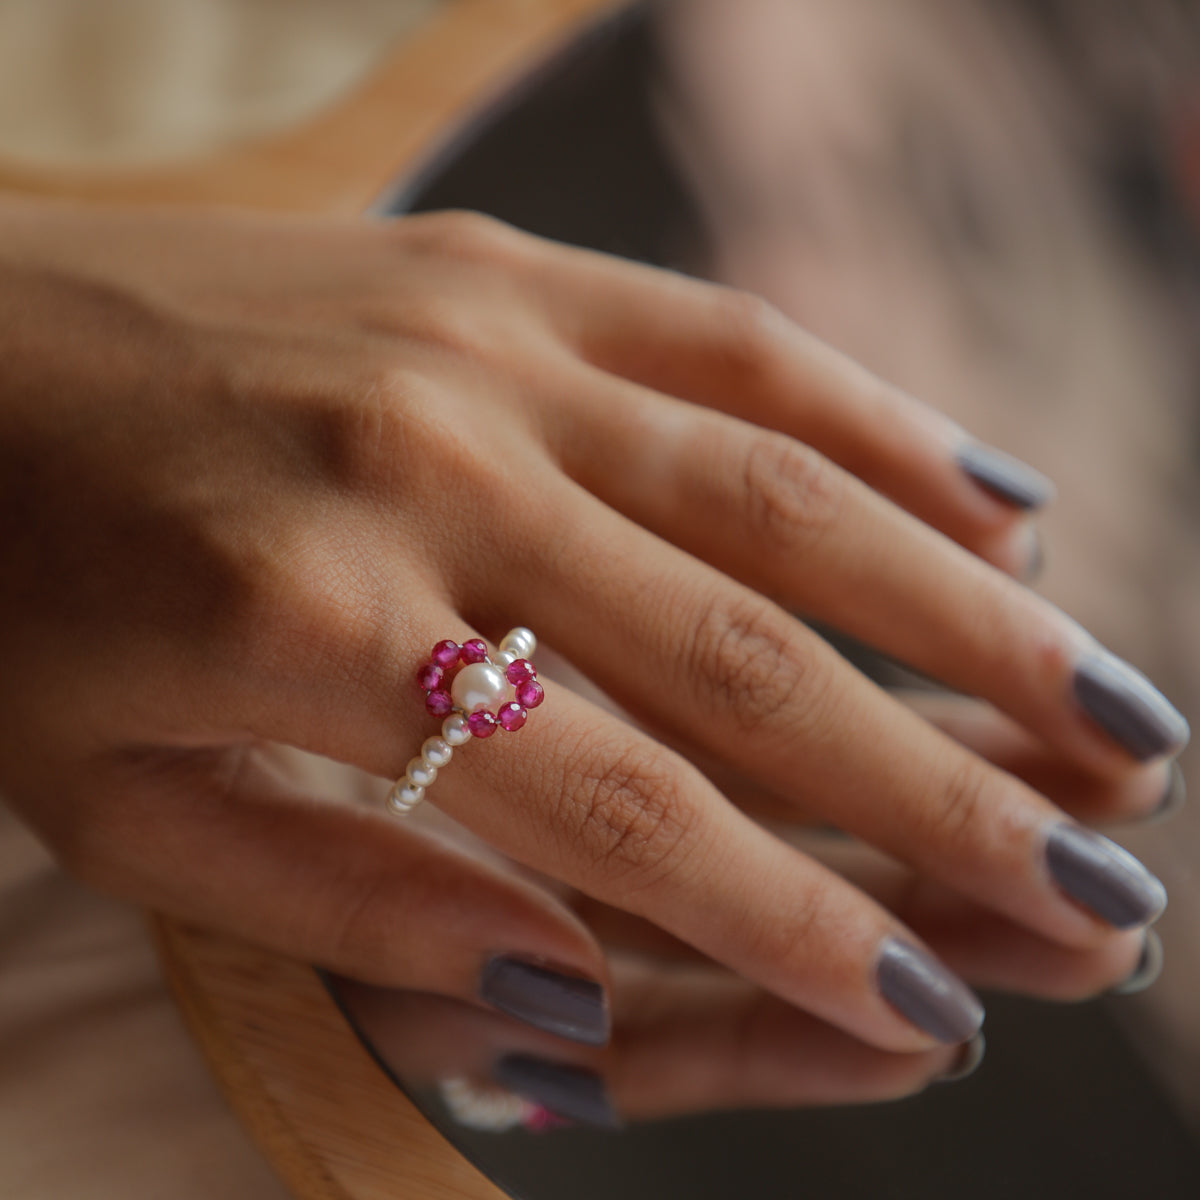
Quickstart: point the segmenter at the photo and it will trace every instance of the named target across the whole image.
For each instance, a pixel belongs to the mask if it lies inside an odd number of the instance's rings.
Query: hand
[[[412,679],[434,642],[529,625],[674,749],[559,685],[520,733],[463,749],[438,780],[431,801],[505,855],[652,925],[792,1004],[883,1051],[915,1053],[972,1036],[982,1015],[976,1001],[890,909],[743,813],[688,759],[693,748],[754,788],[852,832],[968,906],[1004,965],[1006,939],[1037,946],[1046,971],[1018,983],[1035,994],[1089,994],[1130,973],[1164,900],[1160,885],[1129,857],[1065,820],[1099,794],[1109,815],[1138,816],[1158,805],[1187,725],[1138,675],[1108,657],[1069,619],[990,564],[1022,572],[1032,546],[1027,514],[978,485],[999,463],[940,416],[855,367],[755,300],[708,285],[536,240],[480,218],[451,214],[384,223],[42,209],[13,203],[0,211],[0,448],[5,552],[0,601],[0,787],[73,871],[103,888],[370,981],[483,1001],[585,1042],[606,1037],[604,954],[586,927],[542,888],[463,854],[419,826],[339,803],[276,768],[277,742],[396,778],[432,729]],[[868,683],[787,610],[828,622],[1005,711],[1079,787],[1052,801]]]

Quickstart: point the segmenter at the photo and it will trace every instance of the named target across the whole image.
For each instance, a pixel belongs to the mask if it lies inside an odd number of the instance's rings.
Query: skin
[[[947,1052],[882,999],[872,979],[880,943],[891,935],[926,944],[976,981],[1062,998],[1096,993],[1130,973],[1141,935],[1113,930],[1056,889],[1040,855],[1047,830],[1065,811],[1131,818],[1152,810],[1165,784],[1165,763],[1137,764],[1071,703],[1071,665],[1091,641],[1072,621],[1017,582],[1032,553],[1029,519],[976,487],[953,462],[964,433],[743,294],[536,240],[480,217],[445,213],[389,223],[79,209],[10,202],[0,205],[0,662],[0,789],[71,871],[100,888],[381,985],[409,987],[475,1002],[480,968],[495,953],[530,956],[613,985],[599,938],[565,898],[573,895],[733,972],[775,1000],[882,1053],[856,1062],[855,1097],[871,1092],[862,1072],[899,1054],[925,1056],[902,1073],[881,1065],[878,1093],[893,1095],[944,1069]],[[355,806],[282,762],[282,744],[394,779],[437,724],[423,711],[413,674],[439,638],[497,637],[526,623],[640,721],[636,726],[554,680],[523,731],[460,751],[429,799],[491,848],[564,888],[556,889],[373,807]],[[865,681],[790,612],[824,620],[988,703],[968,719],[930,718]],[[757,820],[756,795],[783,815],[838,824],[903,866],[905,886],[884,885]]]

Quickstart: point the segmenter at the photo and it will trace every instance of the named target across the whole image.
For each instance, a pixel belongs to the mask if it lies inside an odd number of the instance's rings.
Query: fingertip
[[[1045,556],[1044,541],[1040,531],[1036,526],[1031,523],[1026,526],[1025,536],[1026,544],[1022,581],[1029,585],[1036,583],[1040,578],[1045,568]]]
[[[986,1037],[980,1029],[966,1042],[959,1049],[956,1056],[949,1067],[931,1082],[938,1083],[949,1083],[962,1081],[975,1073],[982,1063],[986,1052]]]
[[[1142,762],[1179,753],[1190,740],[1190,728],[1185,718],[1139,670],[1101,647],[1090,647],[1076,660],[1071,683],[1073,697],[1079,708],[1094,725],[1134,758]]]
[[[1001,504],[1027,512],[1040,510],[1053,501],[1056,495],[1056,487],[1049,478],[1012,455],[993,447],[971,440],[959,446],[955,455],[956,464],[976,487]]]
[[[1187,790],[1185,777],[1177,761],[1171,760],[1165,764],[1166,772],[1166,780],[1161,799],[1156,807],[1148,815],[1146,820],[1155,822],[1164,820],[1176,814],[1187,804]]]
[[[611,1036],[611,1017],[607,991],[601,983],[591,978],[554,969],[543,963],[507,955],[497,955],[488,960],[482,971],[479,992],[481,999],[491,1007],[539,1030],[589,1046],[604,1046]]]
[[[1142,949],[1133,971],[1122,981],[1110,989],[1110,995],[1129,995],[1139,993],[1149,988],[1158,978],[1161,973],[1164,961],[1164,951],[1161,939],[1153,929],[1147,928],[1143,933]]]
[[[882,947],[876,970],[877,986],[888,1003],[918,1028],[940,1042],[955,1043],[967,1040],[977,1034],[984,1018],[984,1009],[979,999],[959,978],[927,951],[900,938],[892,937]]]
[[[977,548],[982,557],[1021,583],[1031,587],[1042,576],[1046,563],[1045,549],[1041,532],[1031,517],[1018,517],[1004,522],[1002,534],[992,536]]]

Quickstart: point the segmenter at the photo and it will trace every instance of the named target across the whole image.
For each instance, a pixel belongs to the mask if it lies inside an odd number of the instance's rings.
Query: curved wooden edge
[[[501,1200],[505,1196],[443,1138],[365,1051],[312,967],[261,951],[236,940],[154,915],[151,924],[164,974],[177,1005],[229,1102],[287,1186],[302,1200]]]
[[[199,161],[160,169],[111,172],[24,169],[0,163],[0,189],[112,203],[231,205],[291,212],[361,214],[401,171],[435,150],[442,137],[532,64],[550,54],[585,22],[621,5],[612,0],[447,0],[415,31],[403,39],[382,66],[362,85],[326,112],[284,135],[235,147]]]

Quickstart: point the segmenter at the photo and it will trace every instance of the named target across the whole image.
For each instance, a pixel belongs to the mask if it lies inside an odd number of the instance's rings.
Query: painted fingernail
[[[608,1095],[603,1079],[593,1071],[579,1066],[555,1062],[526,1054],[511,1054],[502,1058],[493,1068],[493,1076],[500,1086],[542,1106],[556,1117],[601,1128],[619,1128],[622,1123]]]
[[[1046,860],[1052,876],[1064,891],[1117,929],[1135,928],[1153,922],[1166,909],[1167,897],[1163,884],[1132,855],[1114,842],[1091,830],[1070,822],[1061,822],[1052,829],[1046,844]]]
[[[962,1046],[958,1057],[950,1068],[934,1082],[947,1083],[960,1081],[972,1075],[978,1068],[984,1059],[986,1050],[986,1038],[981,1030]]]
[[[1172,761],[1167,764],[1167,784],[1160,804],[1147,819],[1151,821],[1163,820],[1175,814],[1185,806],[1187,798],[1187,790],[1184,776],[1177,762]]]
[[[1162,969],[1164,956],[1162,942],[1155,930],[1147,929],[1144,933],[1143,949],[1137,965],[1127,979],[1110,989],[1111,994],[1120,995],[1134,994],[1146,990],[1158,979]]]
[[[1175,754],[1189,741],[1190,731],[1187,721],[1153,685],[1138,670],[1106,651],[1087,654],[1077,663],[1073,683],[1074,696],[1088,715],[1137,759],[1146,760],[1165,754]]]
[[[961,447],[956,456],[956,463],[973,481],[995,498],[1025,510],[1034,510],[1042,507],[1053,499],[1056,489],[1048,478],[1009,454],[981,443],[973,442]]]
[[[511,957],[495,957],[487,963],[482,973],[480,995],[484,1002],[505,1013],[540,1030],[588,1045],[604,1045],[610,1037],[610,1021],[605,991],[599,983],[587,978],[566,975],[537,964]]]
[[[890,938],[883,945],[876,970],[877,984],[884,998],[914,1024],[940,1041],[951,1043],[966,1042],[978,1032],[984,1017],[983,1005],[975,994],[955,975],[923,949],[896,938]]]

